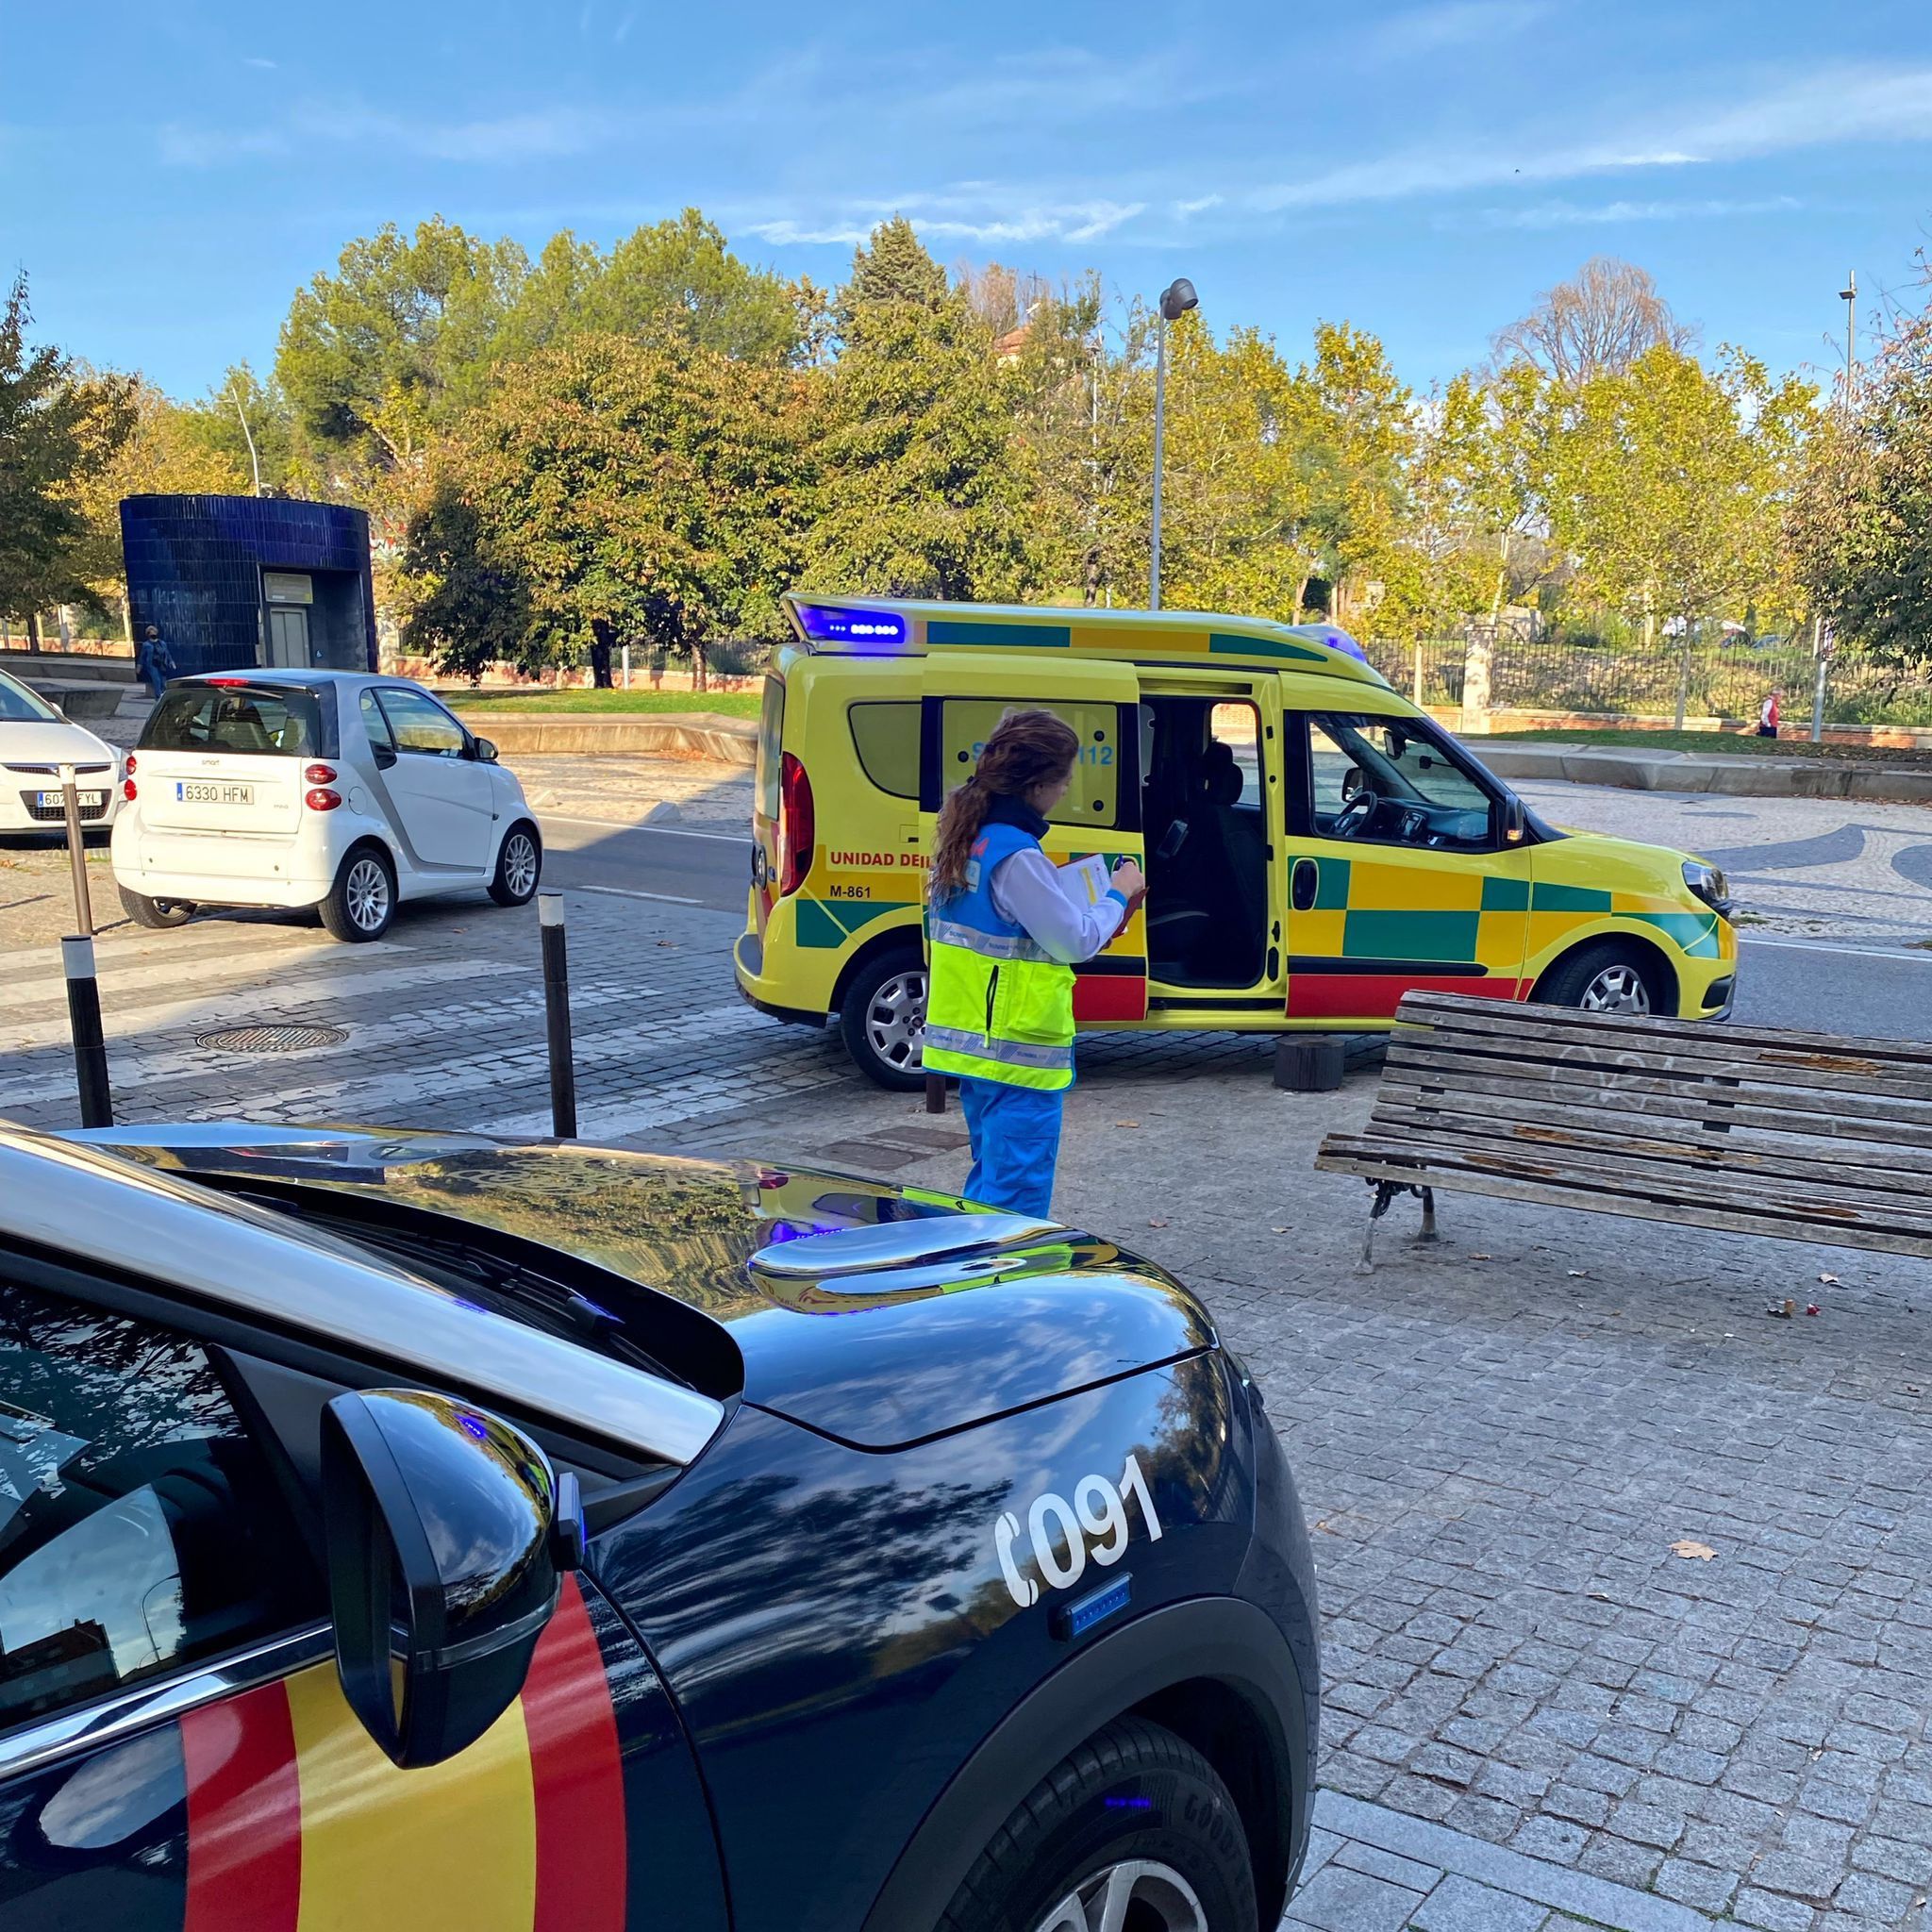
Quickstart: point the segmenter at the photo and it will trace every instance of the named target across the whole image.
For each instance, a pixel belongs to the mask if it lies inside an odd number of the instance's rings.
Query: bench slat
[[[1407,1185],[1426,1186],[1674,1224],[1923,1257],[1932,1257],[1932,1236],[1855,1224],[1797,1221],[1788,1214],[1714,1205],[1707,1198],[1683,1199],[1615,1191],[1569,1177],[1559,1180],[1520,1176],[1505,1167],[1430,1158],[1425,1153],[1332,1136],[1316,1158],[1318,1168]]]
[[[1424,1052],[1446,1062],[1518,1061],[1548,1068],[1553,1079],[1585,1080],[1595,1074],[1641,1069],[1651,1074],[1666,1074],[1683,1079],[1733,1080],[1774,1089],[1840,1093],[1847,1089],[1932,1108],[1932,1073],[1912,1077],[1849,1056],[1841,1066],[1829,1066],[1827,1055],[1807,1066],[1754,1058],[1721,1058],[1710,1054],[1690,1055],[1662,1048],[1648,1053],[1627,1046],[1595,1046],[1570,1039],[1545,1039],[1534,1029],[1518,1038],[1497,1029],[1435,1028],[1425,1035],[1400,1033],[1391,1038],[1388,1053],[1392,1063],[1407,1064],[1396,1057]]]
[[[1829,1123],[1828,1129],[1796,1136],[1790,1131],[1784,1114],[1768,1109],[1720,1109],[1706,1102],[1650,1097],[1644,1105],[1626,1110],[1610,1104],[1611,1095],[1584,1106],[1512,1093],[1507,1097],[1457,1088],[1414,1084],[1391,1074],[1382,1079],[1371,1119],[1378,1123],[1389,1115],[1450,1114],[1499,1123],[1527,1123],[1557,1127],[1575,1125],[1710,1151],[1727,1146],[1757,1155],[1789,1155],[1834,1168],[1866,1169],[1878,1161],[1900,1172],[1924,1176],[1932,1187],[1932,1130],[1924,1150],[1890,1141],[1880,1156],[1870,1142],[1845,1136],[1844,1124]],[[1720,1137],[1712,1129],[1719,1123],[1727,1130]],[[1887,1140],[1885,1130],[1874,1130],[1874,1139]]]
[[[1482,1082],[1513,1081],[1519,1090],[1541,1094],[1648,1094],[1669,1097],[1721,1097],[1728,1108],[1762,1107],[1805,1118],[1790,1120],[1790,1132],[1830,1132],[1811,1117],[1861,1119],[1912,1130],[1900,1135],[1909,1144],[1920,1144],[1916,1135],[1932,1128],[1932,1111],[1904,1097],[1846,1091],[1827,1084],[1775,1088],[1742,1074],[1732,1074],[1739,1084],[1705,1093],[1700,1083],[1665,1072],[1479,1054],[1462,1054],[1408,1037],[1391,1043],[1386,1064],[1415,1082],[1427,1075],[1449,1089],[1467,1084],[1474,1091],[1495,1091]]]
[[[1371,1136],[1399,1142],[1467,1143],[1474,1149],[1496,1145],[1569,1158],[1582,1172],[1606,1160],[1636,1159],[1700,1175],[1737,1176],[1773,1190],[1785,1182],[1827,1200],[1932,1213],[1932,1173],[1907,1174],[1885,1166],[1831,1164],[1799,1154],[1728,1145],[1714,1140],[1699,1143],[1657,1141],[1586,1123],[1563,1124],[1507,1123],[1484,1116],[1377,1106]]]
[[[1932,1071],[1932,1043],[1861,1036],[1826,1036],[1807,1031],[1623,1014],[1587,1014],[1575,1009],[1532,1003],[1507,1003],[1447,993],[1415,992],[1404,995],[1398,1009],[1397,1022],[1411,1021],[1441,1028],[1468,1027],[1507,1031],[1519,1024],[1542,1026],[1606,1039],[1628,1034],[1631,1044],[1646,1049],[1665,1040],[1679,1042],[1692,1052],[1707,1042],[1714,1051],[1733,1054],[1745,1047],[1814,1055],[1824,1046],[1831,1053]]]

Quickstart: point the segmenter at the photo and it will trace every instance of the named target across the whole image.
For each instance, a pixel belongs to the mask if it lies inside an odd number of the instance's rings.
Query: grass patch
[[[1601,730],[1546,729],[1489,733],[1496,741],[1537,741],[1596,748],[1659,749],[1710,755],[1767,756],[1790,758],[1827,758],[1932,766],[1932,752],[1909,747],[1886,747],[1811,742],[1807,738],[1760,738],[1754,734],[1609,728]],[[1468,741],[1479,753],[1482,738]]]
[[[648,714],[708,713],[748,718],[758,717],[761,697],[758,691],[704,692],[660,691],[634,688],[628,691],[583,689],[507,695],[458,694],[450,701],[461,712],[589,713],[644,713]]]

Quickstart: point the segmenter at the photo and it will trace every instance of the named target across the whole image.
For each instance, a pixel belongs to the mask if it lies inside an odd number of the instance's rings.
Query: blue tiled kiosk
[[[367,515],[357,508],[325,503],[249,496],[150,494],[127,497],[120,506],[129,598],[137,637],[152,624],[170,645],[179,675],[273,665],[375,671],[376,654]]]

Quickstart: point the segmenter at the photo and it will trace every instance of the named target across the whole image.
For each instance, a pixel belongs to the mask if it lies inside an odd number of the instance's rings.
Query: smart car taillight
[[[122,789],[125,801],[133,802],[137,796],[137,789],[132,777],[125,780]]]
[[[127,776],[131,777],[135,773],[137,765],[136,753],[130,752],[126,756],[125,761],[125,771]]]
[[[339,776],[336,769],[325,763],[312,763],[306,768],[304,774],[305,782],[311,786],[325,786],[333,784]]]
[[[318,787],[308,791],[304,802],[309,809],[320,811],[333,810],[342,804],[341,796],[333,790]]]
[[[782,756],[780,781],[779,863],[778,892],[783,897],[796,891],[810,870],[815,841],[815,809],[811,784],[804,766],[795,755],[788,752]]]

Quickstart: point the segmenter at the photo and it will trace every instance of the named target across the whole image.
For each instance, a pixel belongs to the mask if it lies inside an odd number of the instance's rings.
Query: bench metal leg
[[[1395,1196],[1406,1190],[1399,1184],[1388,1181],[1371,1181],[1375,1190],[1375,1199],[1372,1206],[1363,1245],[1356,1272],[1359,1274],[1368,1274],[1374,1272],[1373,1246],[1376,1224],[1387,1212]]]
[[[1422,1205],[1422,1225],[1416,1239],[1419,1242],[1437,1242],[1441,1238],[1437,1229],[1433,1189],[1424,1187],[1419,1190]]]

